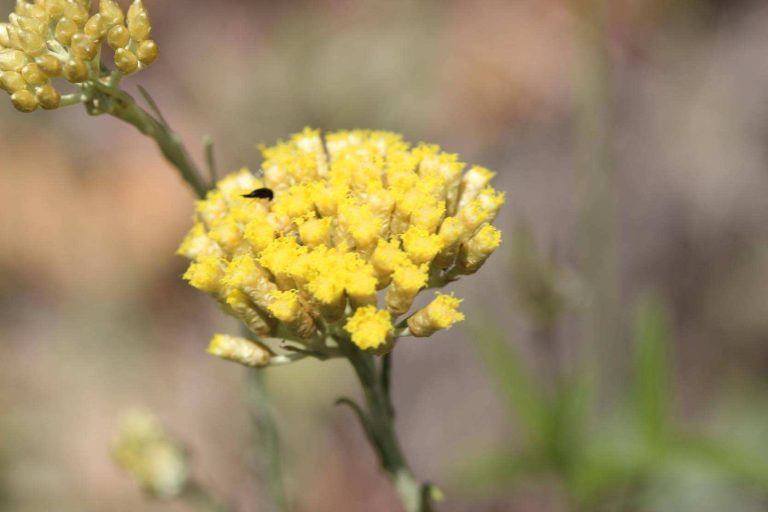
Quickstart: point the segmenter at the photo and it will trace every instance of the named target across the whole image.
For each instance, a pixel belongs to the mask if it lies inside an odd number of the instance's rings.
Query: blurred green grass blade
[[[671,394],[670,377],[671,373],[670,362],[671,343],[669,331],[667,310],[662,301],[656,297],[648,295],[642,299],[635,305],[633,329],[633,367],[632,371],[634,400],[634,414],[639,428],[647,440],[655,444],[661,443],[668,432]]]
[[[546,467],[539,458],[529,452],[517,453],[502,449],[469,458],[461,463],[457,472],[455,485],[470,492],[487,492],[493,490],[502,490],[516,484],[519,480],[529,476],[533,473],[544,471]]]
[[[540,443],[547,428],[549,411],[546,398],[535,379],[528,371],[519,355],[509,342],[511,338],[490,316],[479,313],[471,316],[476,319],[467,323],[471,338],[479,353],[481,358],[487,369],[490,377],[498,389],[512,417],[522,424],[530,441]]]
[[[546,331],[553,329],[561,317],[566,305],[566,298],[561,287],[562,273],[555,259],[541,251],[537,245],[529,225],[520,220],[511,233],[509,246],[511,251],[510,268],[513,284],[511,290],[518,306],[525,317],[537,330]]]
[[[686,436],[675,440],[676,441],[670,445],[674,456],[683,458],[689,462],[694,462],[710,469],[720,471],[737,479],[746,484],[756,486],[764,490],[768,490],[768,461],[763,456],[763,450],[750,451],[721,437]]]
[[[597,504],[625,491],[641,481],[644,471],[641,458],[634,454],[620,451],[602,450],[594,453],[588,453],[584,455],[577,470],[573,472],[567,482],[569,494],[574,502],[578,505],[577,510],[596,510]]]
[[[564,474],[580,470],[578,466],[584,447],[584,438],[587,416],[589,409],[588,395],[584,380],[577,377],[563,381],[554,399],[550,401],[547,412],[544,439],[548,460]]]

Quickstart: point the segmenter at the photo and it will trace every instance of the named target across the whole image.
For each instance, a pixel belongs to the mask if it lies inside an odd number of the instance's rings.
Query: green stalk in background
[[[611,375],[598,375],[607,366],[596,360],[613,360],[619,346],[619,307],[617,239],[617,208],[615,167],[613,90],[606,24],[606,0],[574,0],[577,28],[573,95],[575,107],[575,136],[578,171],[580,206],[578,230],[578,243],[580,270],[586,282],[588,299],[582,326],[582,341],[587,345],[586,364],[597,381],[611,381]]]

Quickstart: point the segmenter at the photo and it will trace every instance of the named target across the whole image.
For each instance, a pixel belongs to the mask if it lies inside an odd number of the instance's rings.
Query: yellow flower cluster
[[[154,416],[147,412],[139,410],[127,412],[121,419],[117,436],[113,444],[112,455],[118,466],[136,479],[144,490],[151,495],[167,498],[174,497],[180,494],[188,482],[189,472],[188,456],[185,451],[166,434]]]
[[[154,62],[158,55],[158,45],[150,39],[151,25],[143,0],[135,0],[125,14],[115,0],[100,0],[97,13],[91,15],[91,0],[17,0],[15,12],[9,15],[8,23],[0,23],[0,87],[10,94],[13,105],[20,111],[31,112],[38,108],[55,109],[61,105],[61,93],[50,83],[53,78],[62,77],[71,83],[79,84],[102,76],[101,61],[102,43],[106,41],[114,52],[115,67],[123,74],[130,74]]]
[[[440,286],[477,270],[501,242],[499,231],[491,225],[505,197],[489,185],[494,174],[481,167],[466,168],[455,155],[442,152],[438,146],[423,144],[411,147],[395,133],[372,131],[342,131],[321,137],[318,131],[306,129],[289,140],[261,150],[265,160],[258,176],[244,169],[227,176],[197,205],[196,222],[179,249],[179,254],[193,260],[184,277],[190,284],[214,296],[229,313],[243,321],[256,335],[302,341],[310,345],[312,339],[325,338],[337,326],[361,349],[385,350],[396,334],[427,336],[464,318],[457,310],[460,300],[442,295],[399,328],[392,322],[410,310],[419,291]]]

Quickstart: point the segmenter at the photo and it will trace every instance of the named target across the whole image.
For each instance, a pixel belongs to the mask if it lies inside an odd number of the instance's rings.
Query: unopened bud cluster
[[[101,53],[104,41],[114,50],[115,67],[123,74],[128,75],[154,62],[159,54],[157,44],[150,39],[151,25],[143,0],[135,0],[125,14],[115,0],[99,0],[98,12],[91,14],[91,0],[17,0],[15,12],[10,15],[7,23],[0,23],[0,87],[10,94],[13,105],[20,111],[31,112],[38,108],[55,109],[61,105],[61,93],[52,83],[52,79],[62,77],[70,83],[79,84],[102,76]]]
[[[115,461],[120,468],[133,477],[146,492],[154,496],[165,498],[175,497],[183,491],[188,481],[189,475],[188,455],[184,449],[167,434],[152,414],[139,410],[134,410],[125,414],[121,419],[116,438],[113,444],[112,454]]]
[[[373,131],[343,131],[322,136],[308,128],[285,142],[263,149],[264,163],[258,177],[245,169],[225,177],[197,206],[195,223],[178,252],[193,261],[184,276],[194,286],[214,296],[230,314],[241,320],[257,336],[306,340],[307,345],[331,332],[341,332],[360,348],[386,352],[397,335],[428,336],[463,319],[457,298],[439,294],[430,305],[412,315],[396,328],[397,317],[409,313],[418,293],[428,288],[442,286],[460,276],[475,273],[501,242],[500,232],[491,224],[504,201],[504,194],[489,186],[494,173],[478,166],[467,168],[455,155],[442,152],[437,145],[408,145],[398,134]],[[230,337],[216,337],[211,352],[233,360],[239,346],[245,363],[256,367],[267,361],[268,352]],[[267,196],[251,193],[266,188]]]

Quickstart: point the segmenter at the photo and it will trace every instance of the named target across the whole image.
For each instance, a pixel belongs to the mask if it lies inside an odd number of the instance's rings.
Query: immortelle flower
[[[10,94],[13,105],[22,112],[32,112],[38,108],[57,109],[62,103],[61,91],[53,85],[52,80],[61,77],[70,83],[80,85],[103,77],[101,55],[105,42],[114,53],[115,68],[123,75],[129,75],[153,63],[158,58],[158,45],[150,38],[151,22],[142,0],[135,0],[125,14],[115,0],[99,0],[98,12],[91,13],[91,0],[17,0],[14,13],[10,14],[7,23],[0,23],[0,87]],[[73,103],[79,101],[73,96]]]
[[[398,323],[398,317],[409,313],[418,294],[429,288],[439,288],[460,277],[477,271],[501,242],[500,232],[491,224],[504,201],[504,194],[489,186],[494,173],[479,166],[465,168],[456,155],[442,152],[438,146],[423,144],[412,147],[394,133],[362,130],[331,133],[322,138],[317,130],[306,129],[289,140],[263,149],[264,163],[256,175],[245,168],[226,177],[196,205],[195,224],[177,252],[193,261],[183,277],[193,286],[213,296],[228,313],[242,321],[258,340],[287,340],[295,344],[290,349],[321,357],[333,357],[339,336],[349,340],[360,349],[386,354],[397,338],[409,335],[427,337],[463,319],[457,297],[439,294],[432,303]],[[218,335],[210,347],[213,354],[251,366],[269,365],[274,353],[260,342]]]

